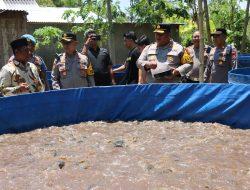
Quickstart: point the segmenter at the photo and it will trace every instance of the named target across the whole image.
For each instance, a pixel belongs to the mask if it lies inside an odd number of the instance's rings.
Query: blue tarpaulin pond
[[[15,132],[22,132],[54,125],[59,126],[88,121],[115,121],[120,120],[124,121],[141,120],[178,120],[194,122],[194,121],[207,122],[216,122],[239,128],[246,129],[250,129],[250,85],[238,84],[151,84],[149,85],[136,85],[122,86],[69,89],[65,90],[31,94],[0,98],[0,134]]]

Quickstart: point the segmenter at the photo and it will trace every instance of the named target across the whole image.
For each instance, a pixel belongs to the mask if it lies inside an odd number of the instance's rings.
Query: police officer
[[[192,42],[193,44],[187,47],[186,50],[190,55],[193,61],[193,66],[191,71],[187,73],[186,77],[185,77],[183,82],[192,83],[198,83],[199,81],[199,68],[200,64],[199,57],[199,51],[200,35],[199,31],[195,31],[193,34],[192,38]],[[207,45],[205,45],[204,48],[204,67],[206,67],[207,62],[208,54],[212,48]]]
[[[36,92],[40,92],[44,91],[44,86],[40,79],[38,71],[36,66],[32,63],[28,62],[30,56],[27,39],[23,38],[19,38],[11,42],[11,46],[13,51],[14,57],[15,58],[11,60],[1,69],[0,74],[0,87],[1,91],[4,96],[10,96],[20,94],[31,93]]]
[[[129,49],[129,52],[127,57],[123,65],[120,67],[113,70],[114,73],[119,72],[126,70],[128,70],[127,71],[124,78],[121,82],[121,84],[137,84],[138,82],[138,68],[136,64],[137,61],[141,53],[137,47],[136,40],[136,36],[134,31],[129,31],[123,35],[124,40],[124,44],[127,49]]]
[[[53,89],[59,90],[60,89],[75,88],[93,86],[91,85],[94,85],[89,82],[89,77],[87,73],[87,72],[89,65],[87,57],[83,55],[76,50],[78,42],[75,34],[70,32],[69,32],[62,34],[61,42],[63,46],[65,52],[59,55],[55,60],[53,66],[51,75],[52,79],[52,85]]]
[[[217,28],[215,32],[211,34],[213,37],[215,47],[211,49],[208,59],[208,63],[207,67],[205,71],[205,82],[216,83],[228,83],[228,72],[233,69],[238,67],[237,66],[237,52],[236,48],[232,47],[232,45],[227,45],[226,42],[227,33],[225,29],[221,28]]]
[[[30,58],[29,58],[28,62],[35,64],[38,70],[39,75],[43,84],[44,84],[45,88],[45,90],[49,90],[49,85],[46,76],[47,68],[45,63],[42,58],[34,53],[35,51],[36,41],[34,37],[32,35],[28,34],[25,34],[20,37],[23,38],[27,39],[28,43],[29,50],[30,54]],[[13,55],[9,60],[9,61],[13,61],[14,57]]]
[[[108,50],[104,48],[100,48],[98,44],[98,43],[101,39],[101,36],[96,33],[93,29],[90,29],[85,32],[85,42],[82,50],[82,54],[87,56],[91,65],[93,68],[95,85],[98,86],[108,86],[116,83],[115,82],[115,81],[112,69],[112,63]]]
[[[145,48],[139,58],[137,63],[139,68],[143,67],[147,70],[150,70],[153,77],[153,82],[157,83],[172,82],[180,82],[181,77],[191,70],[192,66],[192,62],[191,58],[188,53],[184,51],[183,47],[179,44],[173,41],[171,37],[170,29],[170,25],[166,24],[159,24],[154,31],[156,43],[150,45]]]

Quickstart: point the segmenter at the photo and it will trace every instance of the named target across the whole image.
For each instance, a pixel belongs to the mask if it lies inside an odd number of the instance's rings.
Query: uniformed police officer
[[[27,93],[40,92],[44,91],[44,86],[40,79],[38,71],[36,66],[32,63],[28,62],[30,56],[27,39],[23,38],[13,40],[10,44],[12,48],[14,56],[14,59],[11,60],[1,69],[0,74],[0,87],[1,91],[4,96],[8,96]]]
[[[36,66],[38,70],[39,75],[45,87],[45,90],[49,90],[49,85],[46,76],[47,68],[45,63],[42,58],[34,53],[35,51],[36,41],[34,37],[32,35],[28,34],[25,34],[20,37],[23,38],[27,39],[28,43],[29,53],[30,51],[30,57],[28,61],[36,65]],[[9,61],[13,61],[14,57],[13,55],[9,60]]]
[[[228,83],[228,72],[233,69],[238,67],[237,66],[237,52],[236,48],[232,47],[232,45],[227,45],[226,42],[227,33],[225,29],[221,28],[217,28],[215,32],[211,34],[213,37],[215,47],[211,49],[210,53],[208,57],[208,63],[207,67],[205,71],[205,82],[216,83]]]
[[[191,71],[187,73],[187,74],[183,82],[192,83],[198,83],[199,81],[199,66],[200,68],[199,53],[200,33],[199,31],[195,31],[193,34],[192,39],[192,45],[187,47],[186,50],[190,55],[193,61],[193,66]],[[205,45],[204,48],[204,67],[206,67],[207,62],[208,54],[212,48],[207,45]]]
[[[60,89],[75,88],[92,86],[93,84],[90,83],[88,73],[87,73],[89,65],[87,57],[83,55],[76,50],[78,42],[75,34],[71,33],[72,32],[67,32],[62,35],[61,42],[63,46],[65,52],[59,55],[59,57],[55,59],[53,66],[51,75],[52,79],[52,85],[53,89],[59,90]]]
[[[192,66],[192,61],[189,55],[184,51],[183,47],[179,44],[173,41],[171,37],[170,29],[170,25],[166,24],[159,24],[154,31],[156,43],[150,45],[145,48],[139,58],[137,63],[139,67],[143,67],[147,70],[150,70],[153,77],[153,81],[148,81],[151,82],[161,83],[168,82],[180,82],[181,77],[191,70]]]

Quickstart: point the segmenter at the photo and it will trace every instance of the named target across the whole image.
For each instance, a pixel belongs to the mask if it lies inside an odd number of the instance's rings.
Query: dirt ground
[[[208,190],[250,190],[250,130],[233,129],[229,127],[217,124],[170,122],[146,121],[144,122],[118,122],[114,123],[98,122],[90,122],[64,127],[52,127],[19,134],[0,135],[0,189],[7,190],[15,189],[30,190],[45,189],[62,190],[66,189],[81,190],[100,190],[104,189],[113,190],[195,190],[203,189]]]

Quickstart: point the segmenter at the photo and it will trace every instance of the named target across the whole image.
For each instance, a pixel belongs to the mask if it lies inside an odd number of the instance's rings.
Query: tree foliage
[[[245,14],[244,10],[241,9],[237,1],[238,0],[211,0],[209,4],[210,19],[213,21],[215,28],[223,28],[227,29],[228,33],[228,43],[234,43],[237,48],[239,49],[242,38],[244,23],[244,18]]]
[[[58,28],[50,26],[45,26],[47,27],[40,28],[35,30],[34,35],[37,40],[37,46],[38,48],[44,46],[50,46],[52,44],[57,49],[61,49],[62,45],[61,47],[60,39],[63,32],[63,31]]]
[[[98,33],[102,34],[102,39],[105,43],[106,42],[108,35],[108,27],[107,10],[106,1],[102,0],[96,0],[88,1],[90,0],[86,0],[84,1],[83,1],[81,6],[79,10],[77,11],[69,11],[64,13],[64,17],[65,19],[70,18],[75,18],[80,16],[87,24],[85,24],[81,26],[76,26],[72,27],[72,31],[75,32],[84,32],[89,28],[95,29]],[[119,23],[126,22],[126,16],[124,12],[120,10],[119,1],[112,3],[112,22]]]
[[[137,1],[133,1],[133,3],[130,9],[131,14],[134,16],[133,21],[133,22],[140,23],[149,23],[153,24],[160,23],[164,21],[164,19],[174,16],[186,18],[189,16],[186,5],[181,2],[183,1],[177,1],[177,0],[169,2],[170,1],[160,0],[135,0]]]

